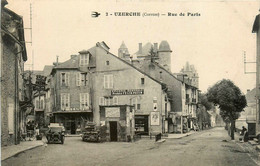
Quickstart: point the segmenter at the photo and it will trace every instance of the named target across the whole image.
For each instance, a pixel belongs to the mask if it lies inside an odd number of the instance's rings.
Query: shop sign
[[[111,90],[111,95],[140,95],[144,94],[144,89],[129,89],[125,90]]]
[[[100,125],[102,126],[105,126],[105,121],[100,121]]]
[[[120,117],[120,108],[118,107],[108,107],[106,108],[105,109],[105,116],[108,117]]]
[[[159,112],[157,111],[156,113],[155,111],[150,113],[152,114],[150,115],[151,119],[151,125],[159,125],[160,120],[159,117]]]

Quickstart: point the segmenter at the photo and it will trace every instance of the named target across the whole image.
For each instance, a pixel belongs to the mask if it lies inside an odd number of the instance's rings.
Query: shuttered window
[[[104,88],[107,89],[113,88],[113,75],[104,75]]]
[[[81,110],[88,109],[89,109],[89,93],[80,93],[80,108]]]
[[[68,93],[61,93],[61,109],[64,110],[69,110],[70,108],[70,94]]]

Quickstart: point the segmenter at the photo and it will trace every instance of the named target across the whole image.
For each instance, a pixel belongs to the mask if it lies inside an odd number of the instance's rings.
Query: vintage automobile
[[[82,135],[82,139],[83,141],[92,142],[100,142],[100,131],[96,129],[96,127],[95,123],[91,122],[88,122]]]
[[[46,136],[48,143],[59,143],[64,144],[65,139],[65,135],[64,134],[65,130],[63,126],[55,123],[51,123],[49,126],[48,130],[46,134]]]

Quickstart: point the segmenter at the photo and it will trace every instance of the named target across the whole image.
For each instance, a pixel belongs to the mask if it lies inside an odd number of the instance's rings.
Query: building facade
[[[142,47],[142,43],[139,43],[139,48],[137,52],[129,57],[134,57],[131,60],[131,64],[138,68],[153,78],[159,80],[163,83],[166,84],[168,89],[167,94],[169,98],[171,105],[169,114],[167,118],[168,120],[168,132],[175,132],[173,133],[183,132],[184,128],[186,128],[186,131],[193,126],[193,119],[195,119],[198,99],[198,88],[194,86],[185,78],[183,72],[180,78],[176,75],[171,72],[171,55],[172,51],[167,41],[162,41],[158,47],[158,43],[154,43],[154,45],[148,43],[143,46]],[[196,81],[198,84],[198,77]],[[195,72],[194,65],[193,67]],[[197,72],[196,75],[197,78]]]
[[[23,123],[24,119],[23,118],[27,108],[29,105],[28,101],[28,96],[25,96],[25,87],[23,79],[24,63],[27,59],[26,49],[24,37],[23,22],[23,18],[12,11],[4,7],[7,3],[6,1],[1,1],[1,61],[1,101],[1,146],[13,145],[14,144],[19,144],[20,140],[20,134],[22,133]]]
[[[89,74],[91,70],[89,67],[89,63],[87,55],[82,53],[80,56],[75,55],[71,55],[71,59],[68,60],[63,63],[56,63],[52,70],[49,85],[50,83],[50,101],[52,101],[50,106],[52,111],[52,122],[59,123],[63,124],[65,128],[67,134],[76,134],[77,129],[84,128],[85,122],[93,120],[93,115],[92,102],[90,93],[91,89],[91,83]]]
[[[110,53],[109,48],[105,42],[98,42],[95,46],[87,50],[80,51],[78,55],[72,55],[70,60],[63,63],[56,63],[51,73],[50,85],[51,97],[54,104],[51,104],[52,112],[54,118],[53,122],[62,123],[65,127],[67,134],[75,134],[78,128],[84,129],[85,122],[94,121],[100,128],[107,125],[107,132],[110,133],[109,124],[112,117],[106,118],[100,114],[101,108],[108,107],[114,107],[115,110],[124,105],[132,106],[134,111],[134,119],[132,122],[134,126],[134,132],[137,133],[148,135],[155,133],[162,133],[168,127],[168,123],[166,123],[167,112],[170,106],[166,92],[167,90],[166,85],[148,75],[128,62]],[[114,119],[119,129],[121,125],[127,125],[119,121]]]
[[[256,33],[256,136],[257,134],[259,141],[260,139],[260,106],[259,108],[260,104],[260,71],[260,31],[259,33],[260,27],[260,15],[258,14],[255,19],[252,30],[252,33]]]
[[[93,73],[93,78],[95,83],[93,89],[94,89],[94,121],[98,123],[100,122],[100,116],[95,114],[99,114],[99,105],[133,105],[135,110],[135,127],[137,132],[148,135],[152,133],[162,133],[167,127],[166,117],[168,112],[169,102],[167,99],[166,86],[157,79],[155,79],[126,61],[108,52],[105,48],[101,46],[97,46],[95,51],[96,69],[95,73]]]

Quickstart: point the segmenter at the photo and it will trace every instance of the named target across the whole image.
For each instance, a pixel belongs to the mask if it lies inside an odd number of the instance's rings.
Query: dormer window
[[[80,57],[80,66],[85,66],[89,64],[89,54],[81,54]]]

